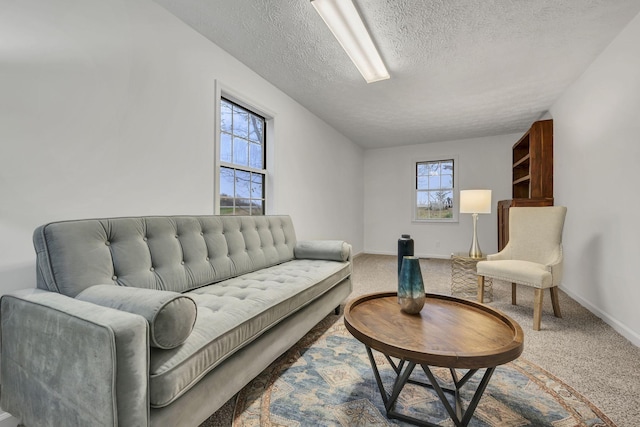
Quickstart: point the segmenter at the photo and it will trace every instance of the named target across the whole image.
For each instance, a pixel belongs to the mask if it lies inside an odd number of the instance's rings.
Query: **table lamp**
[[[479,246],[477,236],[477,222],[478,214],[487,214],[491,213],[491,190],[477,189],[479,190],[460,190],[460,213],[471,213],[473,220],[473,238],[469,254],[470,258],[482,258],[482,253]]]

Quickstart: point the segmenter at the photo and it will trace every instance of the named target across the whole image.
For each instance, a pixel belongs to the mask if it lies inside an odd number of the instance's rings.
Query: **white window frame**
[[[422,157],[414,159],[412,163],[412,172],[411,174],[413,195],[412,196],[412,222],[417,223],[429,223],[433,224],[442,223],[457,223],[459,220],[459,191],[458,187],[459,165],[458,155],[441,155],[443,156]],[[422,219],[417,217],[418,207],[417,171],[417,164],[431,162],[445,161],[448,160],[453,160],[453,188],[452,193],[453,195],[452,218],[436,218]]]
[[[215,98],[214,165],[213,181],[214,185],[214,215],[220,215],[221,204],[220,201],[220,168],[224,167],[251,172],[263,174],[264,176],[263,188],[264,194],[263,215],[266,215],[273,211],[272,203],[274,162],[274,122],[275,114],[268,109],[253,101],[248,97],[216,80],[215,85]],[[232,163],[224,162],[220,160],[221,137],[221,125],[220,121],[221,117],[220,105],[223,98],[228,100],[244,108],[257,115],[262,116],[265,120],[265,126],[264,169],[258,169],[248,166],[242,166]]]

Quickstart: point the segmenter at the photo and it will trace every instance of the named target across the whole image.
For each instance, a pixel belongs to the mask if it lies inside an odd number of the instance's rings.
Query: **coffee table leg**
[[[418,419],[395,411],[394,406],[404,386],[409,382],[432,388],[436,393],[456,427],[464,427],[468,425],[496,367],[487,368],[467,408],[463,412],[462,401],[459,391],[464,385],[478,370],[470,370],[459,380],[455,369],[450,369],[455,389],[441,387],[427,365],[421,365],[430,383],[423,383],[416,381],[410,381],[409,378],[417,363],[401,360],[397,366],[385,355],[396,373],[396,377],[391,396],[386,392],[370,346],[365,346],[374,375],[386,410],[388,418],[396,418],[419,426],[438,427],[437,425],[424,420]],[[454,410],[444,393],[454,394],[456,405]]]
[[[410,422],[419,425],[434,427],[439,427],[434,425],[397,412],[393,409],[396,401],[400,393],[407,382],[417,363],[409,362],[403,371],[405,361],[402,359],[398,366],[390,361],[393,368],[397,375],[394,384],[392,394],[388,395],[382,382],[379,371],[370,347],[366,346],[367,352],[374,375],[382,398],[384,403],[388,418],[395,418]]]
[[[464,412],[462,410],[462,402],[459,395],[459,390],[478,370],[470,370],[459,382],[454,370],[451,370],[455,386],[455,394],[456,406],[455,411],[450,405],[442,389],[436,379],[427,365],[421,365],[431,384],[431,386],[436,392],[442,403],[455,425],[461,427],[467,426],[482,396],[496,367],[487,368],[484,375],[473,396],[468,406]]]
[[[392,362],[392,365],[397,374],[393,389],[391,396],[388,395],[383,384],[374,358],[370,347],[366,346],[367,352],[377,384],[387,412],[389,414],[393,407],[402,389],[406,383],[416,364],[412,362],[409,362],[406,369],[401,371],[405,361],[401,361],[398,369]]]
[[[400,360],[398,365],[396,365],[389,355],[384,355],[385,357],[396,373],[398,376],[400,373],[400,372],[402,369],[405,361],[404,360]]]
[[[485,390],[492,375],[495,370],[495,366],[487,369],[470,403],[465,412],[461,425],[466,426],[469,422]]]
[[[465,383],[459,381],[456,369],[450,368],[449,370],[455,386],[454,395],[455,395],[456,411],[456,415],[458,419],[462,419],[462,405],[463,405],[461,397],[459,391],[460,387]]]
[[[366,349],[372,369],[379,389],[386,409],[387,409],[388,396],[384,388],[375,360],[370,347],[366,345]]]

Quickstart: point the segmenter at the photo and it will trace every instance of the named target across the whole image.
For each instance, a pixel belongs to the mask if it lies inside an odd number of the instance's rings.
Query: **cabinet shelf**
[[[524,182],[530,181],[531,178],[530,175],[526,175],[526,176],[520,178],[514,181],[513,180],[513,185],[516,185],[521,183]]]
[[[524,163],[528,161],[530,158],[531,157],[529,153],[527,153],[527,154],[515,162],[514,161],[513,168],[524,167],[526,166],[528,169],[528,165],[524,165]]]

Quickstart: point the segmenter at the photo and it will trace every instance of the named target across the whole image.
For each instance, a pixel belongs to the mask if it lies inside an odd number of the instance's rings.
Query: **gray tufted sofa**
[[[165,216],[64,221],[40,226],[33,235],[37,258],[37,289],[22,290],[2,297],[0,305],[1,346],[0,369],[1,394],[0,405],[28,427],[51,426],[198,426],[345,299],[351,291],[351,246],[341,241],[297,241],[292,222],[289,216],[236,217],[216,216]]]

